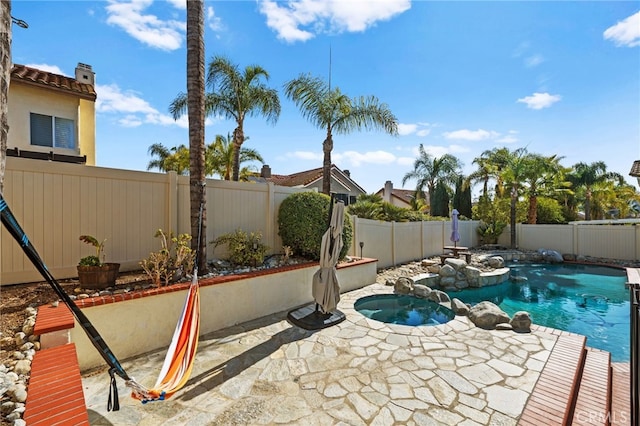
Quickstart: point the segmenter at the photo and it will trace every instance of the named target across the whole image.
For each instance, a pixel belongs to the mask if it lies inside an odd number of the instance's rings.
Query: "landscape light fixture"
[[[360,256],[361,260],[363,258],[363,254],[362,254],[363,252],[364,242],[359,242],[359,244],[361,252],[361,258]]]
[[[630,172],[629,175],[633,177],[636,177],[638,181],[638,185],[640,186],[640,160],[636,160],[633,164]]]
[[[28,24],[23,20],[11,16],[11,22],[15,24],[22,28],[26,29],[28,28]]]

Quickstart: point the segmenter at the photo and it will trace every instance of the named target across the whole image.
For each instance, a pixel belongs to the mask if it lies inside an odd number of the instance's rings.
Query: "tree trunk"
[[[232,181],[239,181],[240,152],[242,144],[244,141],[244,135],[242,125],[240,122],[238,126],[234,131],[233,136],[233,150],[232,173]]]
[[[516,216],[517,194],[517,189],[514,185],[511,190],[510,209],[510,249],[516,249]]]
[[[3,189],[9,128],[8,123],[8,93],[10,81],[11,67],[11,3],[7,0],[1,0],[0,5],[0,82],[0,194],[3,194]]]
[[[586,190],[584,207],[585,213],[585,220],[590,222],[591,218],[591,190],[592,189],[588,188]]]
[[[204,36],[204,0],[188,0],[187,5],[187,92],[189,131],[190,168],[190,219],[192,239],[191,246],[197,253],[196,263],[200,273],[208,273],[206,247],[206,201],[205,158],[205,136],[204,132],[205,116],[205,59]]]
[[[531,195],[529,199],[528,221],[528,224],[536,224],[537,222],[537,196],[533,195]]]
[[[327,195],[330,195],[331,191],[331,152],[333,148],[333,145],[331,129],[331,125],[328,125],[327,130],[327,135],[325,140],[323,143],[323,171],[322,175],[323,177],[322,192]]]

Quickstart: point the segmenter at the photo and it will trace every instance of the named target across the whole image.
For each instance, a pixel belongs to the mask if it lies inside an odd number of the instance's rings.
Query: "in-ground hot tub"
[[[354,303],[355,310],[368,318],[387,323],[414,326],[426,325],[431,326],[443,324],[448,322],[456,317],[453,311],[431,300],[419,298],[410,295],[388,294],[366,296],[359,299]]]

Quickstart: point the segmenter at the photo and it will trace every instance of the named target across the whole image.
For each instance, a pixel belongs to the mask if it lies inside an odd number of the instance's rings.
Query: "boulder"
[[[492,302],[484,301],[472,307],[469,311],[468,317],[476,326],[485,329],[495,329],[496,325],[502,323],[509,323],[510,319],[508,315]]]
[[[505,264],[504,259],[500,256],[493,256],[488,259],[488,263],[490,267],[495,269],[502,268],[503,268]]]
[[[442,277],[440,280],[440,287],[446,289],[455,289],[456,282],[456,278],[454,276],[450,276],[448,277]]]
[[[427,298],[438,303],[448,303],[451,301],[449,297],[445,292],[438,290],[432,290]]]
[[[407,277],[401,277],[396,280],[394,287],[394,292],[398,294],[412,294],[414,284],[413,280]]]
[[[460,315],[464,316],[468,315],[469,311],[469,307],[467,305],[457,298],[452,298],[451,303],[452,309],[456,315]]]
[[[446,264],[440,268],[439,275],[442,277],[455,277],[456,275],[456,271],[454,267],[448,264]]]
[[[449,265],[453,267],[456,271],[458,271],[462,269],[467,266],[467,265],[466,261],[458,258],[449,258],[445,260],[445,265]]]
[[[430,293],[433,292],[431,288],[425,285],[419,284],[415,284],[414,286],[413,293],[415,297],[422,298],[428,298]]]
[[[516,332],[531,332],[530,328],[532,321],[529,313],[525,311],[517,311],[513,316],[510,322],[511,325]]]

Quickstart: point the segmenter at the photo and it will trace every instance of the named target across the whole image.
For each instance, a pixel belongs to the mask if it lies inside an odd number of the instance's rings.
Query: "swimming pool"
[[[453,311],[433,301],[414,297],[410,295],[388,294],[367,296],[357,300],[354,304],[354,309],[368,318],[383,322],[388,323],[412,326],[429,325],[436,325],[443,324],[453,319],[455,315]]]
[[[546,326],[576,333],[586,336],[588,346],[611,352],[613,362],[628,362],[630,355],[630,311],[629,292],[625,289],[626,271],[619,269],[600,266],[564,264],[515,264],[506,265],[511,268],[511,279],[499,285],[448,293],[451,298],[456,297],[464,302],[472,305],[484,300],[492,301],[511,316],[516,312],[522,310],[530,312],[534,324]]]

